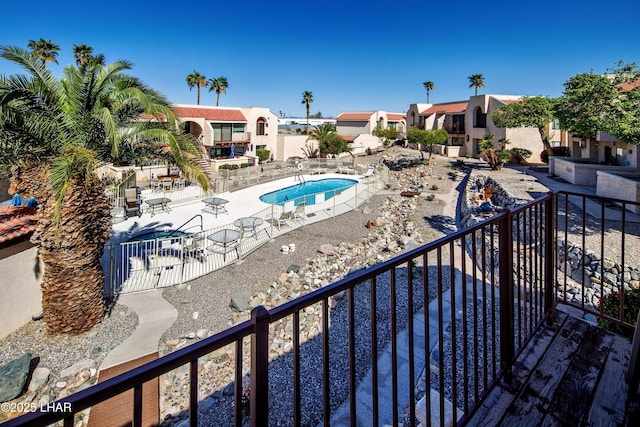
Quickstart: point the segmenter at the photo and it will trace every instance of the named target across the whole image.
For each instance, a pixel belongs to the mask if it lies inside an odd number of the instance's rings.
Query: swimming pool
[[[329,178],[313,181],[309,181],[299,184],[287,187],[271,192],[263,194],[258,198],[263,202],[277,205],[281,205],[288,201],[293,201],[296,206],[301,203],[308,205],[312,205],[322,201],[327,200],[356,184],[358,180],[339,178]],[[320,194],[325,197],[315,197]]]

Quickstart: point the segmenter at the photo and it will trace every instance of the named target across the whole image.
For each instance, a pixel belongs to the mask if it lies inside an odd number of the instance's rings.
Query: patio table
[[[170,207],[169,209],[168,203],[172,200],[165,197],[161,197],[157,198],[146,200],[146,202],[150,209],[151,216],[153,216],[157,211],[170,212]]]
[[[219,246],[223,248],[223,261],[227,262],[226,261],[226,254],[228,251],[228,249],[235,248],[236,252],[239,258],[238,249],[238,245],[240,236],[240,232],[236,230],[230,229],[224,229],[213,233],[206,237],[211,241],[213,246]],[[209,250],[213,250],[210,247]]]
[[[242,236],[244,236],[244,231],[251,231],[253,237],[257,239],[257,228],[264,223],[264,219],[257,217],[243,217],[234,221],[233,225],[240,229]]]
[[[201,200],[205,205],[203,211],[213,213],[217,219],[218,213],[228,213],[224,205],[229,202],[228,200],[216,197],[211,198],[206,198]]]

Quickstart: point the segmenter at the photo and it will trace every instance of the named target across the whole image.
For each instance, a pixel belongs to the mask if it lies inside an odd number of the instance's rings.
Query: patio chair
[[[141,216],[141,202],[138,191],[137,187],[125,189],[124,193],[125,199],[125,205],[126,217],[128,218],[131,216]]]
[[[306,212],[305,208],[306,206],[304,202],[297,205],[295,210],[293,214],[293,219],[303,224],[306,218]]]
[[[375,172],[375,170],[373,167],[369,167],[367,171],[361,176],[361,178],[366,179],[367,179],[372,176]]]
[[[284,204],[281,212],[272,218],[272,223],[279,229],[284,225],[288,224],[295,219],[295,209],[293,201],[289,201]]]
[[[154,176],[150,182],[150,184],[152,192],[158,192],[162,191],[162,187],[160,181],[156,178]]]
[[[182,177],[173,181],[173,189],[178,191],[183,190],[184,190],[185,186],[185,179]]]

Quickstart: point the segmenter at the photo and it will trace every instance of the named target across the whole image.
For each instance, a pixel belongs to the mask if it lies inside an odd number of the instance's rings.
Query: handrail
[[[445,420],[444,372],[452,372],[451,397],[454,423],[468,420],[486,397],[487,393],[500,378],[510,381],[512,364],[561,297],[557,293],[561,284],[551,273],[556,269],[553,262],[558,255],[557,241],[562,239],[556,220],[562,205],[555,200],[562,192],[548,194],[521,207],[503,211],[492,217],[423,245],[376,265],[353,273],[333,283],[268,310],[261,306],[254,308],[251,319],[113,378],[57,401],[71,403],[72,413],[34,412],[7,422],[7,426],[47,424],[65,418],[69,425],[73,420],[73,414],[126,390],[134,389],[134,396],[142,393],[142,384],[184,364],[190,364],[191,382],[184,392],[190,394],[190,425],[198,425],[198,358],[227,345],[236,344],[234,402],[240,402],[243,375],[242,342],[244,337],[251,336],[250,369],[251,392],[249,417],[253,425],[267,425],[269,421],[269,369],[277,369],[277,358],[269,352],[269,326],[292,316],[293,376],[298,381],[301,374],[299,360],[304,344],[300,342],[300,312],[317,303],[322,303],[322,326],[312,345],[322,346],[322,364],[319,368],[324,394],[328,397],[331,384],[329,374],[329,354],[349,345],[349,362],[339,367],[355,383],[356,364],[367,363],[366,358],[356,358],[358,344],[371,348],[371,370],[383,349],[377,342],[379,317],[376,313],[385,295],[378,286],[387,280],[390,299],[395,300],[397,285],[406,284],[407,297],[412,294],[413,286],[422,287],[425,300],[429,283],[436,282],[436,295],[424,304],[418,318],[412,301],[403,308],[389,301],[391,319],[403,319],[409,329],[420,323],[424,325],[424,336],[407,335],[408,362],[415,363],[413,345],[418,342],[429,343],[431,338],[437,339],[438,354],[443,354],[443,344],[453,345],[451,361],[445,363],[443,356],[430,361],[431,344],[423,349],[425,362],[437,364],[433,373],[439,377],[438,396],[430,395],[437,403],[427,406],[427,420],[440,409],[440,419]],[[329,314],[335,322],[345,317],[351,326],[356,325],[355,313],[368,306],[372,313],[357,320],[369,322],[371,344],[351,337],[344,345],[328,341],[333,331],[329,325]],[[376,422],[383,397],[378,391],[377,372],[371,379],[374,396],[371,404]],[[394,365],[389,374],[395,383],[393,394],[408,393],[406,389],[398,389],[400,367]],[[293,382],[292,405],[299,405],[301,391],[300,382]],[[323,414],[326,425],[331,422],[331,400],[324,399]],[[400,344],[389,338],[392,357],[398,358]],[[396,332],[396,326],[389,322],[378,330]],[[396,277],[396,269],[405,266],[407,278]],[[356,406],[356,393],[352,392],[343,397]],[[457,313],[456,301],[472,309]],[[141,411],[135,412],[134,426],[141,423]],[[296,410],[293,420],[299,424],[301,411]],[[236,426],[242,423],[240,412],[236,410]],[[458,420],[456,404],[465,413]],[[429,324],[429,314],[433,315],[437,325]],[[461,339],[462,349],[451,344]],[[471,268],[465,261],[465,254],[471,258]],[[468,348],[468,339],[473,334],[473,345]],[[416,261],[421,261],[422,271],[416,269]],[[332,299],[347,291],[346,298]],[[432,388],[426,386],[426,401]],[[595,311],[595,315],[602,319],[604,313]],[[395,404],[393,418],[399,418]],[[573,305],[586,312],[586,306]],[[365,290],[364,294],[356,295],[356,290]],[[467,301],[467,293],[472,292],[473,297]],[[456,401],[456,393],[461,393],[461,398]],[[451,327],[446,331],[445,319]],[[457,261],[454,251],[462,258]]]
[[[186,225],[193,220],[199,217],[200,219],[200,226],[201,230],[199,231],[203,231],[203,218],[201,214],[196,214],[184,223],[181,225],[175,230],[170,233],[167,237],[170,237],[179,231]]]

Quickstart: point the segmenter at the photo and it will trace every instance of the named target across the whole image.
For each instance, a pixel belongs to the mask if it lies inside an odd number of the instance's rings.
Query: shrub
[[[569,157],[571,154],[569,148],[570,147],[552,147],[553,156],[558,156]],[[549,154],[546,149],[540,155],[541,159],[544,163],[548,163],[549,161]]]
[[[240,167],[236,164],[226,164],[219,166],[218,170],[236,170]]]
[[[428,201],[433,201],[435,199],[435,195],[433,194],[431,194],[425,197],[427,198],[424,198]]]
[[[256,154],[259,158],[260,162],[262,162],[267,161],[270,157],[270,151],[265,149],[259,148],[261,149],[256,149]]]
[[[245,168],[249,167],[249,164],[248,163],[244,163],[240,165],[241,168]]]
[[[515,147],[510,150],[509,151],[511,155],[511,161],[515,163],[521,163],[526,160],[530,158],[532,154],[532,151],[524,148]]]
[[[624,290],[624,321],[632,325],[636,322],[640,305],[640,289]],[[619,318],[620,298],[620,294],[616,292],[612,292],[603,299],[599,308],[605,314],[614,318]],[[632,337],[633,330],[621,327],[617,324],[611,321],[602,319],[598,319],[598,325],[603,328],[627,337]]]

